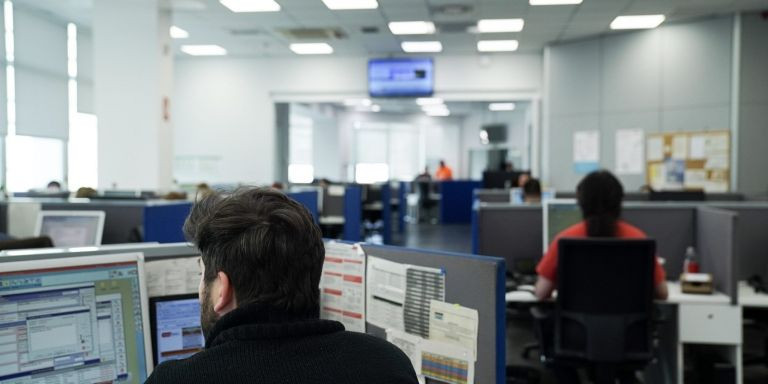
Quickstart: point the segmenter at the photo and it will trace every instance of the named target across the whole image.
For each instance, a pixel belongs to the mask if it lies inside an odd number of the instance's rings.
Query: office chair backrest
[[[555,357],[569,357],[604,363],[651,360],[652,325],[655,255],[655,240],[591,239],[561,239],[558,244],[557,295],[555,317]]]
[[[32,249],[39,248],[49,248],[54,246],[51,238],[47,236],[37,237],[20,239],[4,240],[0,241],[0,251],[5,250]]]

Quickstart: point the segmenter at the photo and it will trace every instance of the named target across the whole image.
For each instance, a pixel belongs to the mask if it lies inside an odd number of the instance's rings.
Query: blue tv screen
[[[421,97],[433,95],[434,73],[434,66],[432,58],[398,58],[396,59],[373,59],[369,61],[368,69],[369,83],[369,92],[371,97]]]

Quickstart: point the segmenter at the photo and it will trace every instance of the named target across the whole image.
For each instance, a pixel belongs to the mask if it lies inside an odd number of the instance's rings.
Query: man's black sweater
[[[166,362],[158,366],[145,383],[151,384],[182,383],[207,383],[330,384],[416,384],[417,380],[411,362],[401,350],[386,341],[369,335],[345,331],[343,325],[339,322],[316,319],[311,316],[291,316],[254,303],[234,310],[221,318],[215,325],[206,341],[206,349],[187,359]]]

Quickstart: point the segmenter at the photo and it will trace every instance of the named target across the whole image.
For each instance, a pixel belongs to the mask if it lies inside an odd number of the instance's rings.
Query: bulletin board
[[[703,190],[710,193],[719,192],[729,192],[731,187],[730,180],[731,136],[729,131],[711,131],[709,132],[680,132],[648,134],[646,138],[646,176],[647,184],[655,190]]]

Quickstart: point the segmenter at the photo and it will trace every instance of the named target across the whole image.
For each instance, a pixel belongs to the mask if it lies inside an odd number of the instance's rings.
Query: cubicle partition
[[[319,205],[319,191],[312,191],[290,192],[286,194],[286,195],[300,203],[306,207],[317,223],[318,219]]]
[[[410,182],[399,182],[398,197],[398,232],[401,234],[405,233],[406,225],[405,227],[406,222],[405,219],[407,215],[408,203],[408,199],[407,197],[410,191]]]
[[[381,201],[382,205],[381,218],[383,226],[382,231],[382,235],[384,244],[392,244],[392,194],[393,196],[391,185],[387,182],[381,186]]]
[[[682,271],[686,251],[689,246],[696,246],[696,209],[698,205],[693,203],[677,203],[673,204],[661,203],[629,203],[624,204],[622,215],[624,220],[637,227],[646,233],[648,237],[656,240],[658,253],[665,261],[664,267],[670,279],[676,279]]]
[[[768,282],[768,203],[756,202],[738,203],[717,204],[718,207],[738,214],[737,240],[738,278],[741,282],[755,276],[760,276],[764,282]]]
[[[536,261],[543,255],[542,242],[543,233],[541,205],[514,205],[499,203],[477,203],[474,214],[476,218],[473,223],[472,250],[473,254],[501,257],[506,260],[506,265],[511,271],[522,262]]]
[[[474,200],[483,203],[511,203],[511,191],[502,189],[475,189],[473,193],[474,193]]]
[[[394,262],[441,269],[445,272],[445,301],[478,310],[479,316],[479,331],[477,345],[478,350],[475,374],[475,383],[505,384],[506,344],[505,300],[505,264],[503,259],[490,257],[403,248],[399,247],[368,245],[364,244],[363,248],[368,257],[373,256]],[[367,324],[367,332],[380,337],[386,337],[383,329]]]
[[[739,246],[737,236],[740,224],[739,214],[734,212],[710,207],[698,207],[697,212],[696,223],[698,255],[700,259],[702,272],[712,274],[716,290],[724,293],[731,298],[731,304],[736,305],[738,301],[738,252]]]
[[[346,241],[360,241],[362,237],[362,190],[360,186],[350,185],[345,188],[343,200],[343,206],[344,226],[342,239]]]
[[[445,181],[440,183],[440,222],[444,224],[470,224],[471,220],[474,195],[474,190],[481,187],[481,181]]]
[[[92,211],[105,211],[105,224],[102,241],[103,244],[117,244],[143,241],[167,243],[184,241],[182,229],[183,223],[189,213],[192,203],[187,201],[141,200],[125,200],[51,199],[16,199],[0,203],[7,206],[7,215],[1,218],[7,222],[10,234],[17,237],[30,237],[34,235],[34,225],[37,213],[41,210]]]

